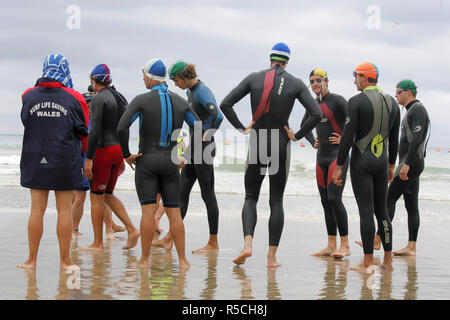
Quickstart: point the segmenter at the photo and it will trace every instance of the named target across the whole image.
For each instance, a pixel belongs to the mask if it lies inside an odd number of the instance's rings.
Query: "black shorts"
[[[180,181],[180,177],[177,164],[172,162],[170,151],[149,152],[136,159],[135,185],[141,205],[151,204],[156,203],[158,193],[160,193],[165,207],[179,207]]]

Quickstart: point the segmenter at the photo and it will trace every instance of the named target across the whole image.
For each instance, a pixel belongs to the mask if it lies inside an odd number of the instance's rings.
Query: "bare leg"
[[[327,247],[320,251],[315,253],[311,254],[311,256],[317,256],[315,257],[324,256],[329,256],[336,252],[337,244],[337,237],[335,236],[328,236],[328,242]]]
[[[276,259],[276,252],[278,248],[278,246],[269,246],[268,260],[268,264],[267,267],[272,268],[281,266],[282,265],[278,263]]]
[[[127,230],[128,234],[128,238],[127,243],[122,249],[130,249],[136,246],[140,234],[138,229],[136,229],[129,217],[127,212],[121,201],[116,197],[112,194],[105,194],[105,202],[122,222],[125,226]]]
[[[243,264],[244,264],[247,258],[251,256],[252,256],[252,246],[253,236],[247,235],[244,239],[244,246],[241,252],[238,256],[238,257],[233,260],[234,263],[238,265]]]
[[[157,204],[142,205],[142,215],[140,225],[141,243],[142,251],[142,255],[140,259],[136,264],[137,267],[142,267],[147,268],[149,267],[150,253],[152,241],[154,234],[154,216],[157,209]]]
[[[165,212],[164,207],[162,203],[163,202],[159,202],[159,204],[155,217],[155,231],[160,234],[161,234],[163,230],[160,228],[159,224],[160,220],[164,214]],[[159,195],[158,198],[160,197]]]
[[[102,193],[101,195],[90,193],[91,203],[91,218],[93,226],[94,236],[94,242],[89,246],[84,248],[80,248],[80,250],[95,251],[102,251],[104,247],[103,246],[103,231],[104,209],[105,209],[104,202],[104,196]]]
[[[179,264],[180,268],[189,268],[190,264],[187,259],[185,253],[185,231],[183,221],[181,217],[180,208],[173,208],[165,207],[165,210],[169,219],[170,228],[170,232],[173,238],[178,255],[179,259]]]
[[[42,237],[43,231],[43,217],[47,206],[49,190],[44,190],[30,189],[31,195],[31,209],[30,216],[28,222],[28,232],[29,252],[29,256],[27,261],[23,264],[18,265],[17,268],[35,269],[37,257],[40,241]]]
[[[74,196],[72,204],[71,212],[72,216],[73,229],[72,236],[75,238],[82,235],[83,234],[78,231],[79,227],[79,224],[83,215],[84,211],[84,205],[86,197],[86,191],[74,191]]]
[[[210,234],[209,240],[206,246],[193,251],[191,252],[195,254],[197,253],[201,253],[217,251],[219,250],[217,236],[217,234],[214,235]]]
[[[393,252],[394,255],[403,256],[416,256],[416,241],[409,241],[406,247],[404,248]]]
[[[172,250],[173,246],[173,240],[169,229],[169,232],[161,239],[155,240],[152,242],[152,246],[159,247],[163,248],[167,250]]]
[[[114,235],[113,225],[112,216],[112,212],[110,208],[106,205],[105,204],[104,215],[104,219],[106,235],[106,239],[109,240],[116,240],[116,238]]]
[[[70,257],[70,248],[72,236],[71,204],[73,197],[73,191],[55,191],[56,205],[58,214],[57,227],[57,234],[59,243],[60,253],[60,268],[63,269],[73,264]]]
[[[341,243],[339,249],[334,253],[330,255],[336,259],[340,259],[346,256],[348,256],[350,255],[350,251],[348,239],[348,236],[345,236],[341,237]]]

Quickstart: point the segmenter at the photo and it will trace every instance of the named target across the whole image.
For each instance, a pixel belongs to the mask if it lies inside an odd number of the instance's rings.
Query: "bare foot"
[[[104,250],[104,249],[103,245],[97,245],[91,244],[91,245],[87,247],[79,248],[76,250],[87,251],[96,252],[100,252]]]
[[[81,232],[76,231],[72,231],[72,239],[75,239],[83,235]]]
[[[142,259],[142,258],[137,262],[131,263],[131,267],[140,268],[148,268],[150,264],[149,263],[149,259]]]
[[[17,268],[28,269],[26,270],[36,269],[36,262],[32,261],[27,261],[23,264],[21,264],[17,265]]]
[[[350,267],[349,270],[351,270],[365,272],[367,271],[367,268],[371,265],[367,265],[364,263],[362,263],[356,266]]]
[[[268,259],[268,263],[267,267],[270,268],[276,268],[281,266],[282,265],[275,260],[277,259]]]
[[[404,248],[393,252],[394,255],[401,256],[416,256],[416,251],[412,249],[408,246]]]
[[[171,249],[172,251],[173,244],[173,240],[168,240],[165,238],[159,240],[155,240],[152,242],[152,246],[157,247],[163,248],[170,251]]]
[[[121,232],[127,231],[126,230],[126,228],[115,224],[113,222],[112,227],[114,233]]]
[[[117,240],[117,239],[114,235],[114,233],[107,233],[106,236],[106,240]]]
[[[350,256],[350,249],[347,247],[340,247],[335,253],[331,254],[332,257],[336,259],[341,259],[346,256]]]
[[[237,265],[244,264],[247,258],[251,256],[252,256],[252,250],[250,249],[243,249],[237,258],[232,261]]]
[[[317,256],[315,257],[325,256],[329,256],[336,252],[336,248],[328,247],[326,247],[326,248],[318,252],[311,254],[311,256]]]
[[[184,260],[180,260],[179,265],[180,270],[185,270],[189,269],[191,265],[190,264],[185,258]]]
[[[195,254],[210,252],[214,252],[219,250],[219,246],[218,248],[217,244],[212,244],[208,243],[205,247],[194,250],[193,249],[192,253]]]
[[[379,266],[379,267],[384,269],[387,270],[392,271],[393,269],[392,262],[390,261],[386,261],[387,260],[383,261]]]
[[[127,250],[132,248],[136,246],[138,241],[138,239],[140,235],[139,231],[136,228],[132,233],[128,233],[128,237],[127,244],[121,249],[123,249]]]

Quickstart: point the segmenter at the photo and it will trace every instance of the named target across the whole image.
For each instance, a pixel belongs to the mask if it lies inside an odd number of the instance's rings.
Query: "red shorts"
[[[113,193],[116,183],[120,174],[121,168],[124,164],[124,160],[121,149],[119,145],[115,145],[111,146],[105,147],[96,150],[93,162],[93,179],[89,181],[91,192],[95,194]]]

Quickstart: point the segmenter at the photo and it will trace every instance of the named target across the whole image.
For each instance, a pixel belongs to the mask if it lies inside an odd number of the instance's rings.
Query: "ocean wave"
[[[7,156],[0,156],[0,164],[13,165],[19,165],[21,157],[17,155],[9,155]]]

